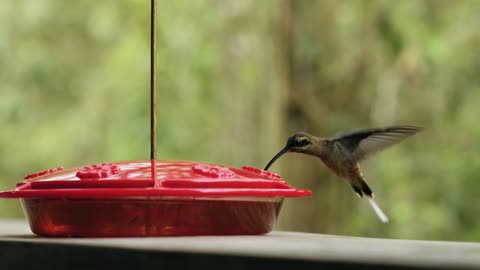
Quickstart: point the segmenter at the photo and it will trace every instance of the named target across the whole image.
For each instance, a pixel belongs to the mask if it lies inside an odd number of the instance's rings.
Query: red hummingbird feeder
[[[210,164],[187,161],[148,160],[108,163],[69,169],[57,168],[25,176],[24,180],[18,183],[15,190],[0,192],[1,198],[19,198],[32,231],[37,235],[56,237],[68,236],[89,237],[131,237],[154,236],[205,235],[252,235],[268,233],[273,228],[285,197],[301,197],[310,195],[311,191],[292,188],[276,174],[251,167],[233,168]]]
[[[28,175],[12,190],[0,192],[0,198],[19,198],[33,233],[41,236],[58,237],[135,237],[158,236],[210,235],[254,235],[267,233],[272,230],[280,212],[284,198],[311,196],[311,191],[292,188],[276,174],[252,167],[235,168],[199,162],[156,159],[155,80],[155,32],[156,0],[151,0],[151,141],[151,160],[104,163],[69,169],[60,167]]]

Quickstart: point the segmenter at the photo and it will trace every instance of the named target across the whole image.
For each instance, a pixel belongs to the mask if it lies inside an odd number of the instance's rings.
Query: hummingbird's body
[[[348,181],[352,186],[357,194],[361,196],[364,194],[368,196],[372,196],[372,192],[366,183],[359,165],[352,157],[348,150],[340,144],[329,141],[324,138],[319,138],[317,145],[318,149],[317,151],[318,155],[313,154],[314,156],[318,156],[328,168],[334,172],[338,176]]]
[[[412,126],[398,126],[391,127],[368,129],[338,134],[330,138],[319,138],[306,133],[297,133],[289,138],[286,145],[268,164],[265,168],[266,170],[282,155],[288,152],[294,152],[307,154],[320,158],[327,167],[340,177],[348,181],[351,185],[357,194],[361,197],[365,194],[368,198],[370,203],[379,217],[384,222],[388,221],[386,215],[382,212],[373,199],[374,194],[365,181],[360,167],[358,163],[369,155],[386,148],[421,130],[423,128]]]

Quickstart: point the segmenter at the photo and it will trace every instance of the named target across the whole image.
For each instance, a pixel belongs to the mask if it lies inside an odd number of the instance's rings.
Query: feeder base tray
[[[237,200],[239,201],[210,199],[194,200],[170,199],[61,199],[35,198],[23,198],[21,202],[30,224],[32,232],[40,236],[61,237],[138,237],[161,236],[196,235],[256,235],[268,233],[272,230],[278,216],[284,198],[272,198],[259,201]]]

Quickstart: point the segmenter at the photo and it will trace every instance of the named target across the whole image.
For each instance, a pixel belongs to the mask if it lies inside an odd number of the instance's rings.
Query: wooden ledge
[[[377,239],[277,231],[261,236],[222,236],[139,238],[43,238],[34,236],[30,231],[26,222],[11,220],[0,220],[0,269],[90,269],[94,268],[117,269],[154,267],[158,269],[206,268],[211,269],[282,269],[297,270],[294,268],[319,269],[323,266],[330,269],[480,269],[480,244],[475,243]]]

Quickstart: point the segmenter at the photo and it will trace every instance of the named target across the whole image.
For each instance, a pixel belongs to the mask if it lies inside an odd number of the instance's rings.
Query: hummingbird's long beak
[[[268,170],[269,167],[279,158],[284,154],[288,152],[290,148],[286,147],[284,148],[278,153],[273,157],[264,169],[265,171]]]

